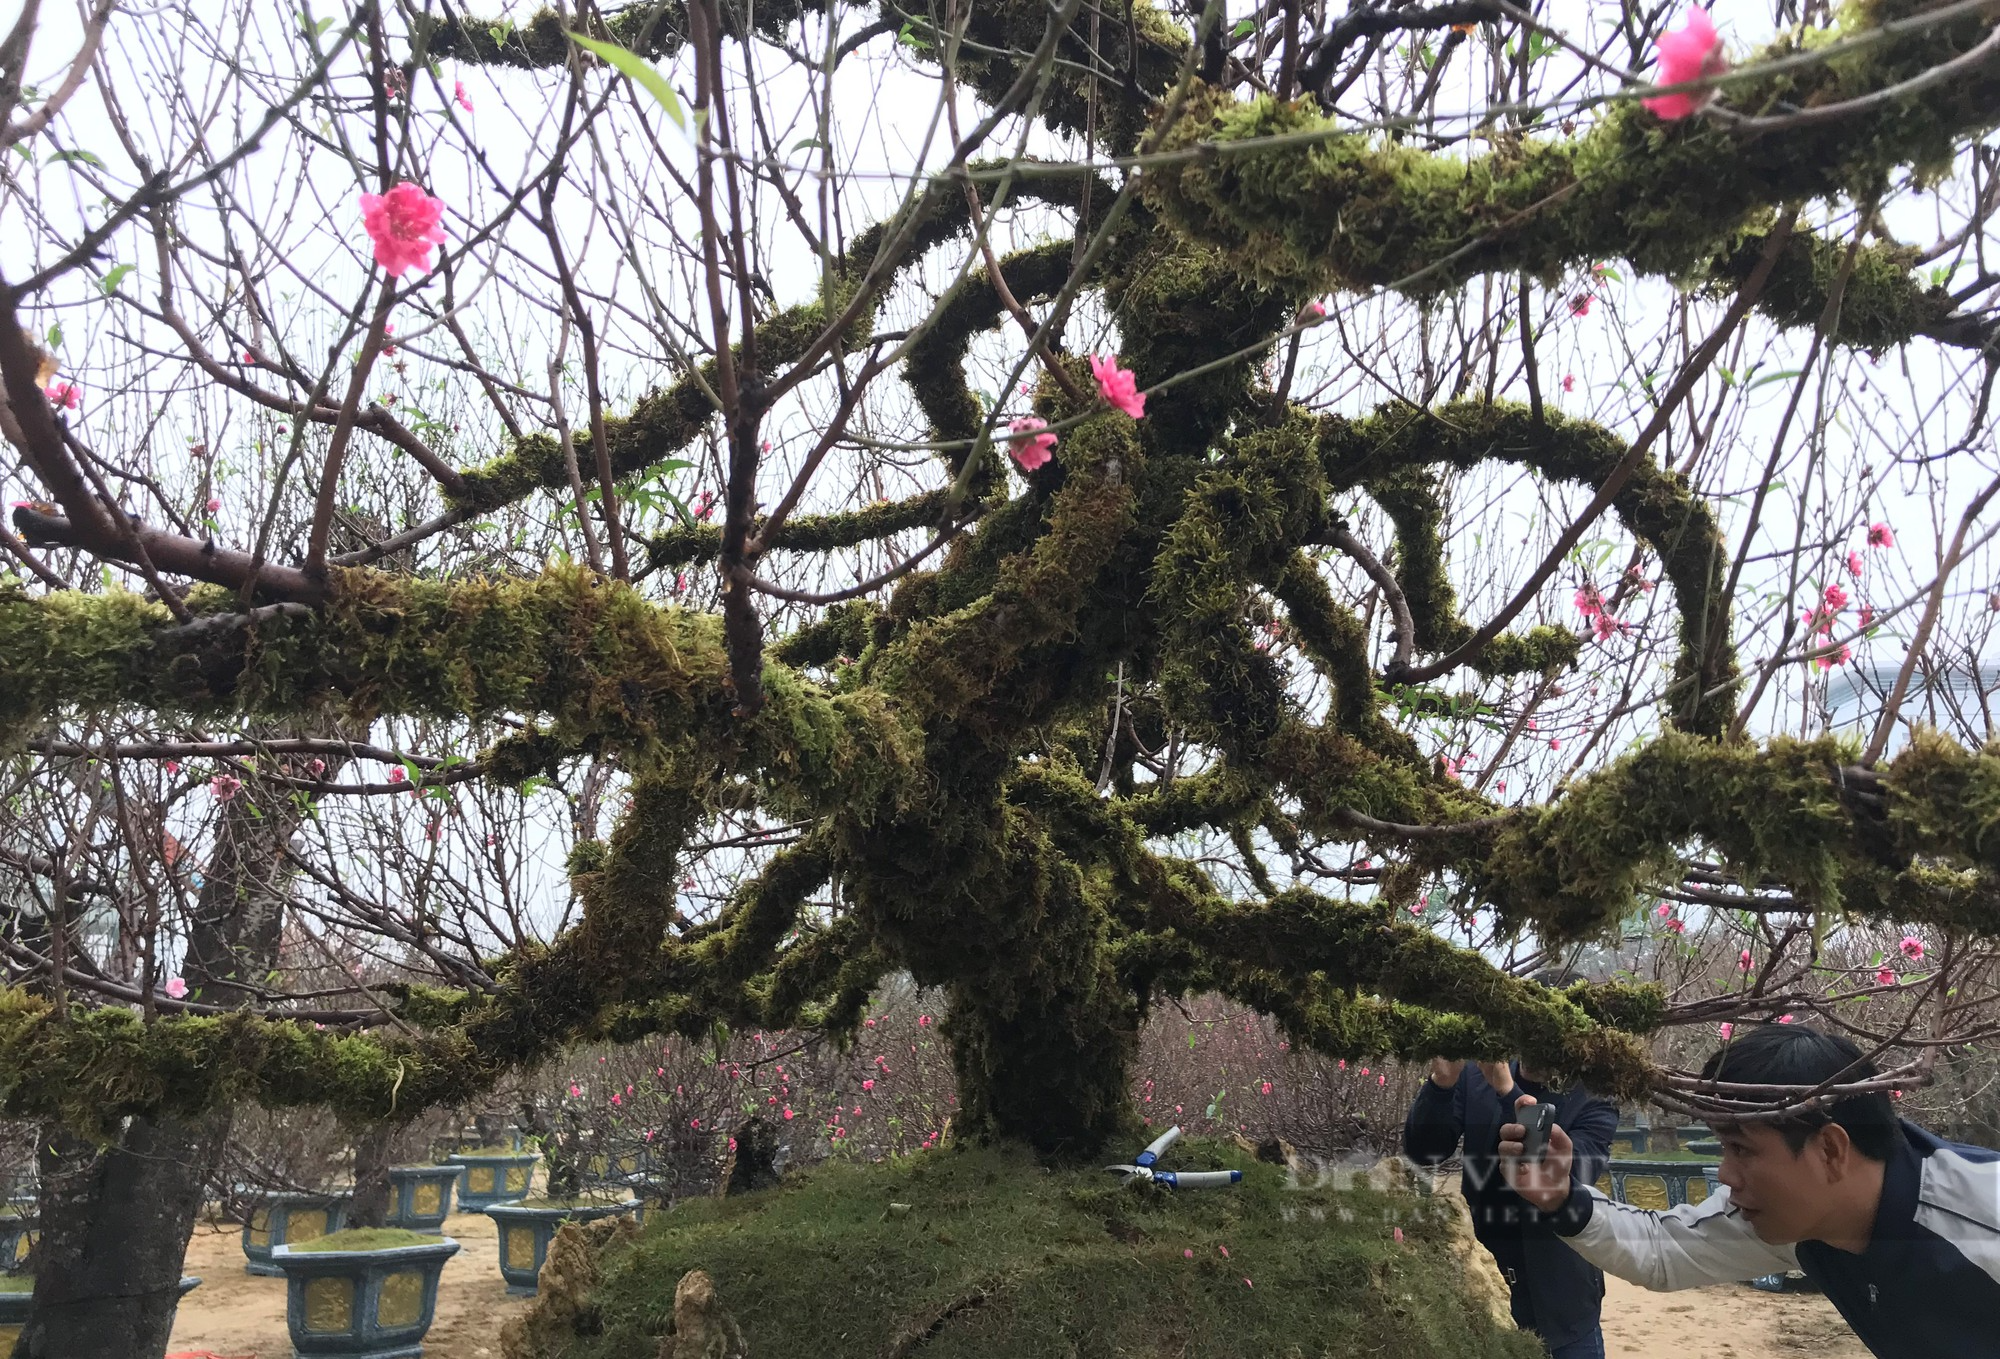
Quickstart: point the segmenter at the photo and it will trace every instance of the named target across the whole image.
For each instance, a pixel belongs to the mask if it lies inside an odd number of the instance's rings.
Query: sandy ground
[[[205,1352],[228,1359],[292,1359],[285,1318],[285,1280],[246,1275],[238,1228],[232,1225],[201,1227],[191,1242],[183,1271],[205,1281],[179,1307],[169,1354]],[[529,1301],[508,1297],[498,1268],[496,1228],[484,1215],[452,1215],[444,1231],[462,1247],[446,1264],[441,1281],[437,1317],[424,1343],[426,1359],[498,1359],[500,1325]]]
[[[1674,1293],[1652,1293],[1609,1278],[1604,1311],[1607,1359],[1867,1359],[1867,1353],[1822,1296],[1768,1294],[1742,1286],[1725,1286]],[[204,1227],[191,1242],[185,1269],[205,1282],[181,1304],[170,1353],[207,1353],[229,1359],[292,1359],[285,1324],[285,1281],[245,1275],[239,1235],[235,1228]],[[437,1321],[424,1343],[427,1359],[499,1359],[499,1327],[527,1301],[508,1297],[497,1267],[497,1240],[493,1222],[482,1215],[453,1215],[445,1229],[463,1248],[444,1267]]]
[[[1842,1359],[1867,1359],[1869,1351],[1859,1342],[1824,1297],[1817,1294],[1769,1294],[1738,1284],[1667,1293],[1653,1293],[1609,1277],[1603,1312],[1607,1359]]]

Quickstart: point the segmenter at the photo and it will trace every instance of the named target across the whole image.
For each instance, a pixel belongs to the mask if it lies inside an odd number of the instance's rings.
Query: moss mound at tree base
[[[1458,1205],[1449,1197],[1370,1189],[1363,1177],[1295,1175],[1224,1146],[1183,1143],[1171,1153],[1174,1169],[1238,1168],[1246,1178],[1232,1189],[1181,1192],[1127,1187],[1097,1168],[1048,1170],[1023,1150],[951,1149],[873,1165],[832,1163],[774,1190],[734,1198],[687,1201],[652,1219],[637,1237],[615,1236],[586,1298],[544,1297],[536,1306],[564,1313],[560,1335],[531,1325],[537,1340],[508,1346],[510,1359],[654,1359],[670,1326],[677,1283],[694,1268],[712,1275],[717,1302],[739,1322],[751,1355],[921,1355],[925,1359],[1024,1359],[1076,1355],[1226,1359],[1315,1359],[1374,1353],[1404,1359],[1534,1359],[1544,1353],[1533,1337],[1505,1326],[1467,1283]]]

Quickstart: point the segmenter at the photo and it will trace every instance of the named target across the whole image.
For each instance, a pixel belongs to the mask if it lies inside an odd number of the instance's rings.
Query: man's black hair
[[[1707,1060],[1701,1072],[1703,1079],[1748,1084],[1815,1086],[1830,1081],[1845,1085],[1874,1078],[1878,1071],[1849,1039],[1802,1025],[1762,1024],[1736,1030],[1733,1038]],[[1774,1124],[1796,1156],[1818,1129],[1830,1123],[1840,1124],[1858,1152],[1872,1160],[1885,1162],[1902,1139],[1890,1096],[1885,1091],[1847,1096],[1834,1102],[1829,1110],[1803,1112]]]

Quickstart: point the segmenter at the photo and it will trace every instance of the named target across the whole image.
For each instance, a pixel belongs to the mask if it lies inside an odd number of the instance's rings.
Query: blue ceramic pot
[[[525,1198],[531,1190],[534,1170],[540,1159],[538,1152],[503,1152],[489,1150],[456,1153],[447,1159],[464,1167],[459,1189],[460,1211],[478,1212],[493,1204]]]
[[[639,1205],[635,1198],[622,1201],[534,1207],[516,1203],[490,1205],[484,1211],[498,1227],[499,1263],[511,1296],[534,1296],[538,1291],[538,1279],[552,1237],[565,1221],[585,1222],[635,1211]]]
[[[246,1273],[274,1278],[283,1273],[272,1260],[275,1248],[288,1243],[303,1243],[342,1229],[350,1202],[346,1197],[297,1193],[268,1193],[254,1197],[242,1231],[243,1250],[247,1259]]]
[[[298,1250],[286,1245],[273,1248],[273,1260],[287,1280],[287,1321],[295,1359],[338,1356],[348,1359],[421,1359],[423,1338],[434,1319],[440,1275],[445,1262],[459,1250],[459,1243],[445,1236],[437,1241],[372,1250]]]
[[[456,1164],[392,1167],[389,1172],[391,1187],[391,1205],[385,1226],[441,1234],[444,1222],[452,1208],[453,1193],[463,1174],[463,1167]]]

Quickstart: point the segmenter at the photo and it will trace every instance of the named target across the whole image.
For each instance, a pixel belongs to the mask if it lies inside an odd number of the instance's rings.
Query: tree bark
[[[389,1171],[400,1126],[392,1123],[380,1123],[363,1128],[354,1140],[353,1193],[347,1225],[358,1228],[378,1228],[385,1225],[389,1210],[391,1185]]]
[[[34,1317],[14,1351],[16,1359],[132,1359],[165,1354],[176,1310],[185,1251],[232,1120],[226,1111],[197,1122],[132,1119],[116,1145],[101,1149],[57,1125],[45,1128],[39,1154],[42,1233],[37,1255]]]

